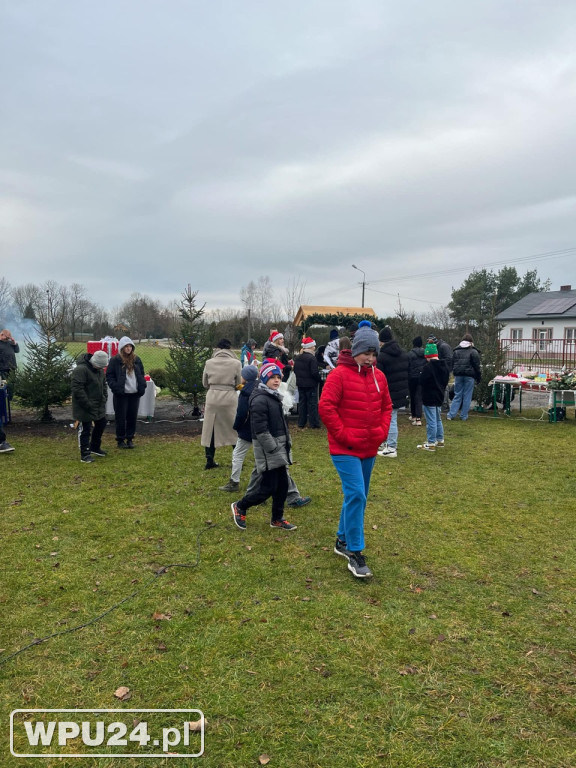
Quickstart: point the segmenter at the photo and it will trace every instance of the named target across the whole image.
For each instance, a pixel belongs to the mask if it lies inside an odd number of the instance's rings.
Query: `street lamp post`
[[[362,301],[361,305],[363,309],[365,305],[365,303],[364,305],[365,297],[365,272],[356,266],[356,265],[352,264],[351,266],[355,269],[361,272],[362,272],[363,276],[362,287]]]

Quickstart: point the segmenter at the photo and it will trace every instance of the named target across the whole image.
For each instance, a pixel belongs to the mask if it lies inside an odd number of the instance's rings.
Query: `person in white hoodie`
[[[324,360],[326,364],[330,369],[334,369],[336,367],[340,350],[340,343],[338,329],[332,329],[330,332],[330,339],[325,348],[324,355]]]
[[[118,354],[110,359],[106,372],[106,381],[113,394],[113,404],[115,416],[115,426],[117,446],[121,449],[131,449],[135,447],[133,441],[135,433],[140,398],[144,393],[147,385],[142,362],[135,352],[135,344],[129,337],[123,336],[118,343]]]
[[[474,348],[473,338],[470,334],[466,334],[458,346],[454,349],[453,362],[454,386],[454,398],[447,416],[447,420],[453,420],[460,410],[460,417],[462,421],[467,420],[475,384],[481,382],[481,368],[479,352]]]

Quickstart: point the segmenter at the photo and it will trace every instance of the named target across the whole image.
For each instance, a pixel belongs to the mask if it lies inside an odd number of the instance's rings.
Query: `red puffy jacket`
[[[343,350],[339,355],[337,367],[329,373],[323,388],[319,405],[319,413],[328,430],[329,450],[332,455],[352,455],[362,459],[375,456],[380,445],[387,438],[391,419],[392,403],[384,374],[373,366],[359,366],[351,355],[350,350]]]

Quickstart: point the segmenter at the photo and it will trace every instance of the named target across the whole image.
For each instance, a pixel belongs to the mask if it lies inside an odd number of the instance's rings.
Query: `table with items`
[[[549,419],[552,423],[566,419],[566,405],[574,405],[575,390],[569,389],[559,389],[554,387],[553,380],[545,379],[528,379],[517,376],[506,375],[495,377],[491,380],[494,415],[498,413],[498,402],[502,402],[504,412],[509,416],[511,412],[511,403],[517,392],[519,396],[519,412],[522,413],[522,398],[523,392],[529,391],[547,394]]]

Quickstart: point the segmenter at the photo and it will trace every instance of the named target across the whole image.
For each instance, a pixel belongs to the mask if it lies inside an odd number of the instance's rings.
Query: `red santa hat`
[[[316,343],[314,339],[310,337],[304,337],[301,342],[301,345],[303,349],[307,349],[316,346]]]
[[[269,339],[270,342],[275,343],[284,338],[284,334],[278,331],[273,331],[270,336]]]

